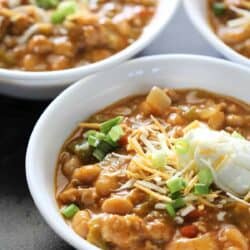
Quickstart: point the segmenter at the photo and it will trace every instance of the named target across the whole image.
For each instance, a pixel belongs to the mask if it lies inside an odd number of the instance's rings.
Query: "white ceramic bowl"
[[[183,0],[186,11],[192,22],[197,29],[210,44],[227,58],[235,62],[237,62],[245,65],[250,66],[250,60],[235,51],[228,46],[219,38],[217,36],[213,31],[208,21],[207,4],[207,0]]]
[[[70,84],[83,77],[92,73],[103,70],[107,68],[118,64],[134,56],[150,44],[168,23],[174,14],[180,0],[159,0],[159,2],[156,13],[151,21],[138,40],[128,47],[120,52],[106,59],[93,64],[65,70],[41,72],[29,72],[13,70],[0,69],[0,93],[6,94],[19,97],[33,99],[46,99],[55,97],[60,91]]]
[[[45,111],[37,123],[32,133],[27,150],[26,161],[26,174],[29,188],[36,205],[44,218],[54,231],[66,241],[77,249],[86,250],[97,249],[74,233],[72,229],[65,223],[59,212],[55,198],[54,191],[54,183],[55,165],[59,151],[63,143],[80,121],[84,120],[92,114],[120,99],[124,97],[141,93],[145,93],[154,85],[165,87],[184,88],[202,88],[220,93],[226,95],[231,95],[248,102],[250,101],[249,88],[250,70],[242,66],[231,63],[223,60],[207,57],[187,55],[168,55],[164,56],[155,56],[142,58],[130,61],[107,71],[93,75],[81,80],[67,89],[54,100]]]

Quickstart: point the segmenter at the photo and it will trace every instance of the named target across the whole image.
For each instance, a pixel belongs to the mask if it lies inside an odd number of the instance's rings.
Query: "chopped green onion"
[[[220,16],[224,14],[226,10],[226,5],[224,3],[220,2],[216,2],[214,3],[213,3],[212,7],[213,11],[216,16]]]
[[[167,186],[169,189],[171,193],[175,193],[184,189],[186,185],[185,181],[181,178],[177,177],[174,177],[167,181]]]
[[[167,203],[166,206],[166,210],[171,217],[175,217],[176,213],[174,208],[172,204]]]
[[[98,131],[95,135],[98,140],[105,140],[106,139],[106,135],[103,133],[99,132]]]
[[[106,154],[100,149],[96,148],[93,152],[93,155],[97,160],[102,161],[104,158]]]
[[[61,23],[62,23],[67,16],[72,14],[76,12],[77,10],[77,5],[75,1],[65,1],[60,3],[56,11],[53,13],[51,17],[51,21],[56,24]]]
[[[88,145],[89,145],[95,148],[95,149],[92,154],[94,157],[100,161],[101,161],[104,159],[105,155],[112,151],[117,147],[117,143],[112,140],[109,134],[107,135],[104,134],[104,133],[93,130],[88,130],[84,135],[85,138],[87,138]],[[113,136],[114,139],[116,131],[115,129],[114,134],[111,133]]]
[[[108,135],[109,135],[113,142],[117,142],[121,137],[122,136],[124,135],[124,132],[121,126],[120,125],[116,125],[112,127],[108,133]]]
[[[166,151],[162,150],[155,150],[152,154],[152,166],[155,168],[163,168],[167,163],[167,155]]]
[[[196,184],[194,188],[194,193],[197,195],[204,195],[209,193],[209,186],[204,184],[199,184],[201,183],[197,184]]]
[[[205,167],[201,169],[198,174],[199,183],[204,184],[209,186],[210,185],[213,183],[213,175],[211,171],[208,167]]]
[[[236,131],[235,130],[232,134],[233,137],[241,139],[245,139],[241,134]]]
[[[36,0],[36,4],[40,7],[46,9],[53,8],[57,7],[57,6],[59,2],[58,0]]]
[[[173,193],[170,195],[171,199],[175,200],[176,199],[180,198],[182,194],[181,193],[180,191]]]
[[[178,139],[175,143],[174,147],[177,153],[180,154],[186,154],[188,152],[189,148],[189,144],[187,140],[183,139]]]
[[[94,146],[92,147],[97,147],[97,146],[101,140],[105,140],[106,139],[106,135],[102,133],[92,130],[89,130],[91,131],[85,133],[86,138],[87,137],[89,145]]]
[[[67,206],[62,208],[61,211],[62,214],[67,218],[72,218],[79,210],[78,206],[75,205],[75,204],[71,204]]]
[[[100,141],[98,145],[94,151],[93,152],[93,156],[100,161],[102,161],[106,155],[107,154],[113,150],[115,148],[113,147],[108,143],[104,141]]]
[[[58,7],[58,10],[62,12],[62,14],[63,12],[65,16],[72,14],[76,12],[78,6],[77,5],[75,1],[64,1],[60,3]]]
[[[88,136],[93,135],[95,136],[97,132],[96,130],[89,130],[85,132],[84,135],[85,138],[88,138]]]
[[[119,124],[120,124],[123,119],[123,117],[122,116],[118,116],[114,118],[106,121],[102,123],[101,124],[100,128],[101,132],[105,133],[106,135],[111,129],[111,128]]]
[[[174,209],[178,209],[184,207],[186,204],[184,199],[182,198],[178,198],[172,202],[172,206],[173,204]]]
[[[97,147],[99,149],[105,153],[106,154],[110,152],[114,149],[110,144],[104,141],[100,141],[100,142]]]
[[[104,139],[102,140],[112,146],[114,148],[116,148],[118,146],[117,142],[115,142],[111,139],[109,135],[106,135]]]
[[[88,151],[90,147],[89,148],[89,143],[88,142],[84,142],[81,144],[77,144],[74,146],[74,150],[78,152],[81,151]]]
[[[62,12],[58,11],[54,11],[56,12],[52,13],[51,18],[51,22],[54,24],[59,24],[63,22],[65,18],[65,16]]]
[[[88,137],[88,141],[89,145],[94,146],[92,147],[97,147],[97,146],[99,143],[99,141],[97,137],[93,135],[89,135]]]

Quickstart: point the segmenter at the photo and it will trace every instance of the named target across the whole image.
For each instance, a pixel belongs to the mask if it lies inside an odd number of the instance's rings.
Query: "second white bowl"
[[[150,44],[168,23],[174,14],[180,0],[159,0],[159,2],[156,13],[149,24],[146,27],[142,35],[132,44],[118,53],[104,60],[88,65],[64,70],[41,72],[30,72],[4,69],[0,69],[0,93],[6,94],[14,96],[32,99],[46,99],[55,97],[59,92],[70,84],[83,77],[92,73],[103,70],[107,68],[118,64],[134,56]]]

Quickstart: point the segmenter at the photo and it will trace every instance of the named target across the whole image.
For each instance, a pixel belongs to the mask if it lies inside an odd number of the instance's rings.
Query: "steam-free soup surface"
[[[250,246],[250,230],[249,189],[238,189],[249,184],[244,179],[250,172],[241,172],[248,168],[242,167],[240,158],[232,168],[230,164],[234,145],[248,149],[250,136],[250,118],[249,105],[234,99],[201,90],[190,89],[184,90],[162,89],[155,87],[145,96],[136,96],[127,98],[99,112],[80,124],[64,144],[59,156],[56,173],[56,198],[61,212],[69,226],[80,236],[102,249],[113,250],[137,249],[142,250],[220,250],[248,250]],[[236,168],[238,178],[242,178],[239,184],[224,185],[219,180]],[[203,133],[210,136],[207,141],[203,141]],[[210,146],[210,137],[214,144]],[[225,147],[221,146],[227,140]],[[233,155],[238,155],[236,150]]]

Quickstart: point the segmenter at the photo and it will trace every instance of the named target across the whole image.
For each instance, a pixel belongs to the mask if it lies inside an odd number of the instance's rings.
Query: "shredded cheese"
[[[170,176],[166,173],[159,171],[153,168],[149,167],[145,165],[141,162],[135,158],[134,157],[132,161],[139,167],[144,170],[149,172],[153,174],[156,174],[166,179],[167,180],[168,180]]]
[[[194,186],[198,181],[198,176],[196,176],[198,175],[194,176],[192,180],[187,184],[187,186],[184,191],[184,195],[187,195],[192,190]]]
[[[145,192],[146,193],[147,193],[154,198],[161,201],[170,202],[172,201],[172,199],[166,196],[162,195],[159,194],[141,185],[137,183],[135,183],[134,186],[139,189]]]
[[[100,124],[98,123],[93,123],[82,122],[78,125],[80,126],[78,127],[91,129],[95,129],[99,130],[100,128]]]

